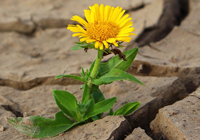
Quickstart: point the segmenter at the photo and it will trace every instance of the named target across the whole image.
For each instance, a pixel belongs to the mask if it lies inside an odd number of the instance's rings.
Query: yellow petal
[[[112,43],[116,46],[118,46],[118,43],[114,42]]]
[[[86,34],[88,33],[79,25],[77,25],[77,28],[82,32]]]
[[[116,46],[118,46],[117,42],[116,44],[116,39],[114,38],[108,38],[110,39],[106,40],[108,42],[115,45]]]
[[[103,41],[103,43],[106,49],[110,48],[109,47],[109,44],[105,41]]]
[[[129,27],[133,26],[133,22],[130,21],[128,22],[124,25],[121,27],[121,31],[122,30],[126,28],[130,28]]]
[[[131,34],[129,33],[126,33],[122,34],[117,35],[117,37],[115,38],[122,37],[131,36]]]
[[[104,21],[104,15],[105,17],[104,10],[104,5],[102,3],[100,6],[100,19],[99,17],[100,21]]]
[[[69,24],[68,27],[75,27],[77,25]]]
[[[120,22],[119,27],[122,27],[131,20],[133,19],[130,17],[126,19],[121,23]]]
[[[74,16],[70,19],[78,22],[84,26],[87,26],[88,23],[82,18],[76,15]]]
[[[108,15],[108,20],[106,21],[110,21],[111,19],[115,8],[113,7],[112,6]]]
[[[104,43],[99,42],[100,44],[99,43],[100,48],[99,46],[100,50],[103,50],[104,49],[103,44]]]
[[[70,26],[70,28],[68,25],[67,29],[72,31],[73,32],[81,32],[81,30],[76,26],[72,27],[74,26]]]
[[[88,36],[82,33],[76,33],[72,35],[72,37],[81,36],[79,37]]]
[[[91,19],[91,23],[94,23],[95,21],[95,7],[93,5],[91,8],[91,17],[90,15]]]
[[[100,18],[100,9],[98,4],[94,4],[95,14],[95,19],[93,20],[98,21]]]
[[[138,34],[133,33],[130,33],[130,35],[136,35]]]
[[[86,37],[84,37],[80,39],[80,42],[86,41],[88,38]]]
[[[80,42],[86,41],[88,43],[94,42],[96,41],[87,37],[82,37],[80,40]]]
[[[119,7],[116,7],[114,10],[113,14],[110,20],[113,22],[115,22],[116,18],[117,20],[119,9]]]
[[[129,33],[134,31],[134,28],[133,27],[131,28],[124,29],[119,32],[119,34]]]
[[[104,16],[104,21],[107,21],[108,19],[109,14],[111,7],[112,6],[107,6],[106,5],[105,9],[104,13],[105,11]]]
[[[84,10],[85,15],[86,19],[88,22],[89,23],[91,23],[91,11],[89,10]]]
[[[95,48],[97,49],[99,46],[99,42],[97,40],[95,43]]]
[[[125,12],[125,10],[123,10],[118,16],[117,20],[116,18],[116,23],[118,23]]]
[[[88,43],[95,42],[95,40],[89,38],[85,41]]]
[[[123,22],[123,21],[129,17],[129,14],[127,14],[123,16],[119,21],[119,22],[116,23],[119,25]]]
[[[118,41],[131,42],[129,41],[133,38],[129,37],[118,37],[116,38]]]
[[[121,12],[122,14],[122,7],[120,7],[117,12],[115,16],[116,16],[115,19],[112,19],[116,22],[120,15]]]
[[[114,38],[110,38],[106,40],[107,42],[112,43],[116,41]]]
[[[89,6],[89,9],[92,10],[92,7],[94,6]]]

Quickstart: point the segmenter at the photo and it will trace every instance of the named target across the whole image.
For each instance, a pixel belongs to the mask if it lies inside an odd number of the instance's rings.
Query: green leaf
[[[80,90],[84,89],[85,85],[86,84],[82,85],[81,84]]]
[[[91,100],[90,98],[90,103],[88,107],[87,105],[87,111],[92,110],[95,104],[95,102],[93,98],[93,96]],[[91,117],[91,118],[93,121],[97,120],[101,118],[101,114],[97,114],[97,115]],[[83,119],[86,120],[88,119]]]
[[[140,103],[138,102],[130,102],[126,104],[117,110],[114,114],[115,115],[121,115],[125,116],[130,114],[137,109],[140,105]]]
[[[84,46],[85,43],[86,45],[86,41],[82,41],[84,42],[74,42],[78,45],[76,45],[70,49],[73,50],[79,50],[84,48],[80,46]]]
[[[66,109],[59,101],[55,95],[54,93],[53,95],[54,99],[58,107],[62,112],[63,110],[63,114],[64,113],[71,118],[75,120],[77,120],[77,115],[75,111]]]
[[[90,89],[88,85],[86,84],[85,84],[82,98],[82,103],[86,103],[89,99],[90,93]]]
[[[92,87],[92,95],[95,102],[96,103],[100,102],[101,101],[105,100],[105,98],[103,94],[99,88],[100,87],[93,84]]]
[[[109,72],[98,79],[96,79],[92,80],[92,83],[96,85],[108,84],[114,81],[121,80],[127,80],[132,81],[138,83],[142,85],[145,85],[137,79],[132,75],[124,71],[117,69],[114,68],[109,71]]]
[[[81,75],[84,79],[85,77],[85,73],[83,67],[81,67],[82,70]]]
[[[53,90],[53,95],[56,103],[60,110],[62,111],[68,116],[74,120],[78,122],[82,119],[79,112],[78,113],[77,108],[78,106],[77,101],[74,95],[66,91],[58,90]]]
[[[78,44],[76,45],[70,49],[73,50],[80,50],[84,48],[80,47],[81,45],[82,47],[82,44]]]
[[[131,49],[124,52],[123,53],[126,57],[127,61],[122,60],[124,59],[119,60],[119,56],[117,55],[112,58],[107,62],[105,63],[101,63],[100,66],[100,71],[99,69],[100,76],[101,76],[107,73],[112,69],[114,68],[119,69],[125,71],[129,68],[133,61],[136,56],[137,52],[138,52],[138,48],[133,48],[135,49]]]
[[[77,115],[78,113],[80,117],[81,116],[79,119],[82,120],[82,116],[84,116],[85,113],[88,109],[92,101],[92,99],[90,99],[84,103],[78,104],[77,113]]]
[[[93,106],[96,102],[97,103],[101,101],[105,100],[105,98],[103,94],[99,88],[100,87],[93,84],[92,87],[92,92],[91,96],[92,94],[91,98],[92,98],[94,102]],[[100,119],[102,115],[102,113],[97,115],[95,116],[97,117],[92,117],[93,120]]]
[[[51,137],[55,136],[65,131],[78,124],[79,123],[75,123],[68,118],[60,111],[61,112],[59,112],[55,114],[55,118],[54,120],[47,118],[38,116],[34,116],[23,118],[22,117],[16,118],[7,118],[8,122],[16,129],[21,132],[26,134],[32,137],[36,137],[40,138]]]
[[[92,71],[96,60],[94,60],[90,67],[89,72],[90,74],[91,72]]]
[[[84,120],[86,120],[91,117],[95,116],[99,114],[107,111],[113,106],[116,101],[116,97],[112,97],[114,98],[110,98],[97,103],[89,110],[88,111],[85,115],[84,118]]]
[[[92,99],[89,99],[85,104],[85,105],[87,109],[90,105],[92,101]]]
[[[94,42],[90,43],[87,43],[83,46],[81,47],[86,48],[91,48],[89,49],[94,48]]]
[[[118,44],[118,48],[122,48],[127,46],[119,45]]]
[[[108,114],[109,115],[114,115],[113,109],[111,108]]]
[[[87,115],[88,111],[92,110],[94,108],[95,102],[93,98],[92,97],[90,104],[87,109],[87,113],[86,113]]]
[[[79,76],[73,75],[58,75],[58,77],[57,75],[55,79],[62,78],[63,77],[67,77],[75,79],[83,82],[87,82],[84,78]]]
[[[75,46],[70,49],[72,50],[79,50],[85,48],[94,48],[94,43],[87,43],[84,41],[82,42],[74,42],[78,45],[75,45]]]
[[[83,42],[74,42],[77,44],[86,44],[86,41],[81,41]]]
[[[93,116],[92,119],[94,121],[99,120],[101,118],[99,117],[96,115],[97,116]]]
[[[64,115],[62,111],[60,111],[56,113],[55,116],[55,120],[56,120],[54,124],[54,125],[57,124],[62,124],[64,122],[68,124],[73,124],[74,122]],[[62,121],[61,122],[61,120],[62,120]]]
[[[69,110],[73,110],[75,111],[77,107],[77,101],[76,97],[72,94],[66,91],[60,90],[55,90],[54,88],[53,92],[56,97],[59,101],[65,108]]]

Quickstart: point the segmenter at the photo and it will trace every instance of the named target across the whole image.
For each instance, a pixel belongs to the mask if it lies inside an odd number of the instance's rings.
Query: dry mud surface
[[[79,89],[82,83],[69,78],[55,80],[55,76],[61,74],[78,74],[82,68],[88,68],[96,57],[96,50],[88,50],[87,54],[83,50],[77,51],[70,50],[78,39],[72,37],[72,33],[66,29],[67,25],[75,22],[69,20],[74,15],[84,16],[82,11],[95,3],[104,4],[123,7],[132,18],[137,36],[134,36],[132,42],[126,43],[127,47],[123,50],[139,47],[139,52],[134,62],[128,70],[128,72],[134,75],[147,86],[146,87],[127,81],[122,82],[118,81],[108,85],[102,85],[100,88],[107,98],[117,96],[117,101],[113,108],[115,110],[128,102],[140,101],[141,105],[138,110],[128,116],[108,116],[100,120],[81,126],[76,127],[53,138],[47,138],[45,139],[60,140],[74,139],[87,140],[123,140],[200,140],[200,106],[199,102],[200,96],[200,33],[200,0],[122,0],[112,0],[108,1],[102,0],[87,0],[83,1],[61,0],[56,1],[50,0],[29,0],[25,1],[17,0],[1,0],[0,3],[0,139],[5,140],[30,140],[35,138],[29,137],[17,131],[8,124],[5,117],[42,116],[53,118],[58,109],[54,101],[52,94],[53,89],[67,90],[75,95],[79,101],[83,92]],[[104,58],[105,61],[112,56]]]

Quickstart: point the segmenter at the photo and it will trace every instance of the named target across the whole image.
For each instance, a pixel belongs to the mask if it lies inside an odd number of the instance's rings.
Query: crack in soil
[[[200,67],[191,67],[189,68],[173,66],[166,66],[153,64],[143,61],[135,60],[132,64],[127,71],[128,73],[139,76],[151,76],[162,77],[166,77],[175,76],[180,77],[184,75],[189,75],[200,74]]]
[[[174,81],[172,85],[168,87],[161,87],[156,92],[151,94],[152,96],[156,98],[149,102],[141,108],[137,110],[132,114],[128,116],[125,116],[126,120],[127,121],[122,122],[118,129],[117,129],[111,134],[110,139],[114,136],[115,140],[119,140],[123,139],[135,129],[135,128],[140,127],[145,130],[146,133],[155,140],[158,140],[153,137],[153,136],[152,132],[150,128],[150,122],[155,119],[156,115],[157,114],[159,109],[165,107],[163,106],[171,105],[176,102],[183,99],[189,95],[191,93],[196,90],[199,85],[200,81],[200,76],[192,75],[188,75],[190,76],[182,77],[179,78],[175,81]],[[124,133],[124,129],[126,130]],[[161,139],[159,140],[163,140],[165,139]],[[120,133],[123,132],[122,134]]]
[[[144,61],[135,60],[127,71],[129,73],[136,76],[147,76],[166,77],[175,76],[180,77],[183,75],[200,74],[200,67],[189,68],[185,68],[169,66],[164,66],[152,64]],[[70,78],[66,78],[66,77],[58,79],[55,79],[55,76],[50,76],[48,77],[38,77],[31,80],[25,82],[17,81],[6,79],[0,79],[0,86],[6,86],[14,88],[20,90],[29,90],[35,87],[43,85],[64,85],[64,86],[68,85],[72,85],[83,84],[83,83],[74,79]],[[80,75],[78,74],[73,74],[76,75]]]
[[[11,112],[17,117],[23,117],[23,114],[20,112],[14,109],[9,105],[1,105],[1,107],[2,107],[6,110]]]
[[[81,82],[71,78],[68,78],[64,77],[66,78],[55,79],[56,76],[50,76],[48,77],[38,77],[31,80],[25,82],[17,81],[6,79],[0,79],[0,86],[7,86],[20,90],[28,90],[38,86],[45,85],[69,85],[84,84]],[[75,74],[73,75],[77,75],[79,74]]]
[[[125,13],[128,13],[132,11],[136,11],[141,9],[145,7],[145,4],[143,2],[142,4],[137,6],[133,8],[127,9]]]
[[[158,22],[156,27],[152,27],[144,29],[144,31],[139,35],[135,41],[135,42],[131,42],[133,43],[128,46],[130,47],[136,42],[138,46],[141,47],[145,45],[149,45],[151,42],[155,42],[159,41],[167,36],[172,30],[174,26],[176,26],[180,25],[181,21],[188,15],[189,11],[189,1],[187,0],[164,0],[164,7],[163,12]]]

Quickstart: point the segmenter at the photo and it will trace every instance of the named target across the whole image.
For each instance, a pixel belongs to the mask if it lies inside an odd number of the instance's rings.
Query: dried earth
[[[87,0],[83,1],[79,0],[75,1],[63,0],[54,1],[50,0],[29,0],[25,1],[17,0],[1,0],[0,3],[0,109],[0,139],[5,140],[29,140],[36,139],[20,133],[9,125],[5,118],[9,117],[42,116],[54,119],[54,115],[58,110],[52,95],[52,89],[66,90],[74,94],[81,101],[82,91],[79,89],[82,83],[69,78],[64,78],[55,80],[55,76],[61,74],[78,74],[81,70],[81,65],[84,69],[88,68],[96,57],[96,50],[88,50],[87,54],[83,50],[77,51],[70,50],[78,39],[72,37],[72,33],[66,29],[67,25],[75,22],[69,20],[74,15],[79,15],[83,17],[83,10],[96,3],[123,7],[132,18],[137,36],[134,36],[132,42],[126,43],[127,47],[122,50],[139,47],[139,52],[135,60],[127,72],[133,74],[147,86],[143,86],[127,81],[122,82],[118,81],[108,85],[102,85],[100,88],[107,98],[117,96],[117,101],[113,108],[115,110],[128,102],[140,101],[141,105],[138,110],[128,116],[107,116],[100,120],[80,126],[76,127],[53,138],[45,138],[54,140],[58,139],[63,140],[69,139],[92,140],[123,140],[200,140],[200,108],[199,100],[200,98],[200,32],[200,0],[122,0],[112,0],[108,1],[102,0]],[[103,59],[106,60],[113,56],[108,56]]]

